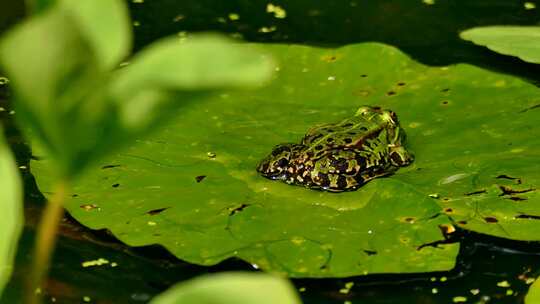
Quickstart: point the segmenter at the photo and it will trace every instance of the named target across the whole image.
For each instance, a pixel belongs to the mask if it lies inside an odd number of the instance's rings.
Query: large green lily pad
[[[335,49],[280,45],[264,46],[280,63],[271,86],[250,92],[227,92],[198,104],[188,104],[177,118],[152,137],[139,140],[135,145],[101,164],[74,185],[73,196],[65,208],[80,222],[94,229],[108,228],[122,241],[134,246],[161,244],[182,260],[210,266],[230,257],[238,257],[266,270],[284,272],[293,277],[338,277],[376,273],[426,272],[452,269],[459,244],[432,244],[444,238],[441,230],[452,231],[452,225],[498,236],[524,240],[540,240],[540,202],[535,188],[538,183],[540,92],[536,87],[517,78],[488,71],[472,66],[430,67],[415,62],[394,48],[382,44],[366,43]],[[278,143],[299,141],[307,129],[316,124],[334,122],[354,114],[358,106],[377,105],[395,110],[408,134],[408,146],[416,155],[415,162],[390,177],[373,180],[357,191],[337,194],[315,191],[265,179],[257,175],[254,167]],[[51,190],[51,170],[47,160],[31,163],[42,192]]]

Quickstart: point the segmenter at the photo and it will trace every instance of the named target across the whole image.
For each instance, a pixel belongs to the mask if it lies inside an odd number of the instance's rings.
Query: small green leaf
[[[527,294],[525,298],[525,304],[535,304],[540,303],[540,280],[536,278],[536,281],[530,286]]]
[[[255,303],[262,304],[300,304],[301,302],[294,288],[287,280],[267,274],[233,272],[202,276],[183,283],[180,283],[154,298],[150,304],[251,304]]]
[[[16,164],[10,150],[4,141],[2,129],[0,126],[0,178],[2,181],[2,185],[0,193],[0,208],[2,211],[3,218],[0,222],[0,297],[3,289],[9,278],[11,276],[16,248],[19,236],[22,229],[23,219],[23,211],[22,186]]]
[[[149,89],[163,89],[189,91],[198,90],[213,90],[228,87],[236,87],[257,86],[269,79],[273,66],[270,58],[251,48],[247,48],[245,44],[236,43],[217,35],[206,34],[192,37],[183,42],[176,38],[167,38],[153,44],[136,56],[130,65],[119,71],[112,88],[115,96],[130,96],[134,90]]]
[[[64,9],[74,16],[77,24],[82,33],[91,46],[96,55],[99,62],[106,68],[110,68],[114,67],[123,59],[128,55],[131,48],[132,38],[130,20],[125,1],[117,0],[64,0],[60,3]]]
[[[516,56],[525,61],[533,63],[540,63],[540,26],[487,26],[473,28],[460,33],[460,37],[465,40],[471,41],[478,45],[484,46],[498,53],[506,55]]]

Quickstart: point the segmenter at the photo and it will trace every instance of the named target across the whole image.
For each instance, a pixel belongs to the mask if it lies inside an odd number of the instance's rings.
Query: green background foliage
[[[459,244],[428,245],[444,238],[441,231],[452,225],[488,234],[522,240],[538,240],[538,223],[528,215],[538,214],[537,177],[539,146],[537,119],[540,93],[536,87],[514,77],[491,72],[464,64],[448,67],[428,67],[413,61],[394,48],[379,44],[367,43],[332,49],[276,45],[264,47],[280,61],[271,86],[250,92],[227,92],[193,106],[189,105],[161,131],[96,166],[75,187],[67,208],[76,219],[94,229],[107,228],[128,245],[161,244],[178,257],[189,262],[211,265],[230,257],[239,257],[267,270],[284,272],[293,277],[339,277],[372,273],[421,272],[451,269],[454,263]],[[317,124],[337,121],[354,114],[358,106],[377,105],[396,111],[408,135],[408,146],[417,156],[413,165],[400,169],[393,177],[376,179],[355,192],[336,194],[314,191],[264,179],[255,172],[256,163],[278,143],[299,141],[307,129]],[[42,192],[50,190],[51,165],[46,160],[31,164]]]
[[[460,34],[461,38],[472,42],[478,45],[484,46],[498,53],[506,55],[516,56],[525,61],[533,63],[540,63],[540,26],[487,26],[473,28],[465,31]]]

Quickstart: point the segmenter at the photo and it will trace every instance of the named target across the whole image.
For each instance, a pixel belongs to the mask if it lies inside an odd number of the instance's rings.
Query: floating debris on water
[[[453,302],[456,303],[462,303],[467,302],[467,297],[461,296],[457,296],[453,298]]]
[[[276,31],[277,27],[276,26],[272,26],[268,27],[264,26],[260,28],[259,27],[258,32],[263,33],[268,33]]]
[[[99,266],[105,265],[110,263],[107,259],[101,258],[100,258],[96,260],[86,261],[81,263],[81,264],[83,268]]]
[[[511,286],[509,282],[505,280],[504,281],[498,282],[497,285],[499,287],[509,287]]]
[[[232,13],[228,14],[228,16],[229,20],[234,21],[236,21],[240,19],[240,15],[236,13]]]
[[[536,4],[532,2],[525,2],[524,4],[524,8],[527,10],[531,10],[536,8]]]
[[[275,18],[282,19],[286,18],[287,14],[285,10],[281,7],[277,5],[271,4],[273,3],[268,3],[266,7],[266,12],[269,13],[273,14]]]

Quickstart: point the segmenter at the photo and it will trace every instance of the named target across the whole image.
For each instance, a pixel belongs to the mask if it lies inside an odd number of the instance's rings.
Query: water
[[[523,2],[506,0],[474,1],[415,1],[405,0],[383,1],[352,1],[296,0],[273,2],[285,12],[268,11],[268,2],[256,0],[221,1],[217,0],[154,0],[150,1],[134,1],[129,4],[135,24],[136,50],[161,37],[172,34],[188,35],[195,31],[220,31],[255,42],[296,43],[323,46],[335,46],[366,41],[379,41],[398,47],[414,59],[427,65],[445,65],[464,62],[526,78],[533,82],[540,81],[540,67],[512,58],[493,53],[460,40],[456,33],[472,26],[499,24],[540,24],[538,9],[526,9]],[[518,242],[458,231],[453,241],[462,243],[456,268],[450,272],[398,275],[375,275],[338,279],[301,279],[292,281],[299,289],[305,303],[451,303],[467,298],[467,303],[521,303],[530,283],[540,272],[539,243]],[[104,231],[97,232],[89,230],[68,219],[63,224],[47,287],[44,291],[49,298],[54,297],[57,303],[81,303],[86,296],[94,303],[146,303],[153,296],[177,282],[202,274],[227,270],[253,270],[257,268],[241,261],[230,260],[213,267],[190,265],[177,260],[160,247],[130,248],[119,243]],[[44,199],[36,189],[32,176],[25,170],[27,226],[20,242],[15,273],[0,303],[18,303],[23,291],[22,286],[30,264],[30,249],[35,233],[35,223]],[[7,134],[22,166],[28,165],[29,148],[23,143],[11,121],[5,88],[0,88],[0,105],[8,110],[0,113],[0,117],[8,126]],[[20,3],[12,2],[10,7],[4,6],[0,12],[0,31],[22,15]],[[99,259],[99,257],[118,264],[112,268],[110,263],[102,266],[82,267],[82,262]]]

